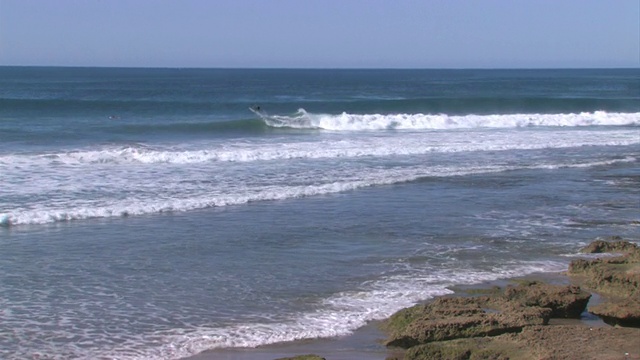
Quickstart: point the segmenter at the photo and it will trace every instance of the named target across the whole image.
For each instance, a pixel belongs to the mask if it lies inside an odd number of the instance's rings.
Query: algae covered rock
[[[580,259],[572,261],[569,267],[568,275],[581,276],[585,278],[584,283],[590,288],[606,296],[605,301],[589,308],[589,312],[602,318],[605,322],[615,325],[640,327],[640,249],[637,245],[616,237],[613,242],[595,241],[586,248],[597,252],[624,252],[622,256],[594,259],[590,260]]]
[[[633,297],[640,296],[640,248],[635,244],[625,241],[617,241],[608,245],[602,245],[599,239],[586,248],[615,249],[611,252],[617,252],[624,248],[625,254],[621,256],[588,260],[584,259],[578,259],[571,262],[568,271],[568,275],[580,275],[586,277],[585,283],[591,288],[607,295],[622,297]]]
[[[591,360],[610,359],[640,359],[640,329],[611,327],[592,327],[580,325],[552,325],[554,326],[530,327],[526,328],[513,338],[528,352],[528,356],[513,356],[512,359],[587,359]]]
[[[384,345],[392,347],[409,348],[421,344],[452,339],[491,336],[520,331],[524,326],[539,325],[547,324],[552,313],[552,309],[535,306],[522,306],[518,303],[514,304],[505,303],[502,299],[497,300],[490,297],[478,297],[476,298],[441,298],[427,305],[420,305],[400,311],[392,316],[387,322],[386,329],[391,333]],[[498,309],[493,308],[496,304],[500,304]]]
[[[482,298],[445,297],[438,298],[431,303],[417,305],[407,308],[401,310],[392,315],[385,323],[383,327],[389,332],[397,334],[404,332],[409,326],[418,322],[454,317],[466,317],[484,313],[481,304],[487,303]]]
[[[565,286],[549,285],[538,282],[531,282],[515,286],[508,286],[504,292],[503,297],[508,301],[517,302],[524,306],[532,306],[545,308],[549,308],[552,312],[551,317],[558,318],[579,318],[582,313],[585,309],[590,298],[591,294],[584,291],[578,286]]]
[[[585,253],[615,253],[619,252],[623,253],[630,252],[634,251],[638,249],[637,245],[628,241],[624,241],[621,237],[614,236],[604,240],[597,240],[592,242],[587,246],[579,251]]]
[[[429,344],[416,346],[407,351],[405,355],[405,360],[423,360],[431,359],[454,360],[465,360],[470,359],[472,352],[469,346],[437,343]]]
[[[627,298],[606,302],[590,307],[589,312],[603,319],[604,322],[609,324],[615,326],[640,327],[640,299],[636,298]]]
[[[446,360],[509,360],[508,356],[498,349],[484,348],[482,344],[477,341],[468,341],[459,341],[437,342],[416,346],[410,349],[405,353],[404,360],[429,360],[433,359]]]
[[[515,359],[548,358],[568,359],[633,358],[628,355],[640,353],[640,329],[599,327],[595,328],[582,325],[547,325],[550,318],[580,318],[592,295],[573,285],[552,285],[531,281],[506,287],[468,293],[469,297],[439,298],[431,303],[419,305],[399,311],[388,319],[385,326],[389,335],[384,345],[406,349],[403,360],[447,359]],[[606,301],[589,308],[590,312],[600,317],[610,324],[625,326],[640,326],[640,247],[615,236],[608,241],[598,240],[583,250],[590,253],[612,252],[623,254],[620,256],[574,260],[569,267],[568,275],[580,275],[577,281],[584,281],[585,287],[606,294]]]
[[[431,320],[417,321],[409,325],[403,332],[389,338],[384,345],[388,346],[406,348],[422,344],[453,339],[492,336],[519,331],[525,326],[547,324],[551,310],[542,308],[530,308],[520,312],[500,313],[485,313],[472,316],[464,316]]]
[[[546,325],[551,317],[579,317],[584,310],[591,295],[574,286],[565,286],[551,285],[535,282],[529,282],[516,286],[509,286],[502,292],[495,292],[490,296],[440,298],[429,304],[419,305],[399,311],[388,319],[385,328],[390,334],[384,345],[392,347],[410,348],[418,345],[455,339],[493,336],[521,331],[526,326]]]
[[[462,339],[418,345],[406,351],[403,360],[459,359],[480,360],[505,360],[556,359],[585,359],[589,360],[612,359],[640,359],[640,329],[612,327],[592,327],[581,325],[549,325],[525,327],[522,332],[514,334],[508,334],[492,337]]]
[[[275,359],[276,360],[326,360],[326,359],[317,355],[313,354],[309,354],[305,355],[300,355],[292,357],[288,357]]]

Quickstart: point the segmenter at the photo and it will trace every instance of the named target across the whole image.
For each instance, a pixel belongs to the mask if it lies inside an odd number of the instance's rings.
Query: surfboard
[[[262,117],[266,116],[266,113],[258,106],[252,106],[248,109],[257,115]]]

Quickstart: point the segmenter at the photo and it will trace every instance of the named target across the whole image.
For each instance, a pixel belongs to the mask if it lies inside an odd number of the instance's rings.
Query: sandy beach
[[[461,337],[454,340],[436,341],[437,346],[452,346],[456,349],[470,341],[482,351],[471,350],[462,355],[449,355],[439,349],[435,353],[420,352],[389,346],[389,332],[385,322],[373,322],[348,336],[325,339],[316,339],[276,344],[254,348],[218,349],[204,352],[187,359],[192,360],[268,360],[289,358],[298,359],[352,360],[363,359],[427,359],[431,358],[456,359],[612,359],[640,359],[640,330],[637,326],[637,315],[640,311],[637,307],[640,251],[635,244],[611,238],[604,242],[604,248],[593,249],[594,242],[582,252],[611,252],[623,254],[619,256],[607,254],[601,258],[591,255],[583,260],[574,260],[567,272],[533,274],[529,276],[451,288],[455,294],[431,300],[425,304],[437,302],[445,298],[482,298],[481,295],[501,290],[542,285],[557,289],[572,288],[588,294],[587,306],[581,310],[579,316],[553,316],[543,325],[524,326],[516,331],[508,331],[497,336],[487,336],[467,338]],[[622,320],[607,316],[595,316],[599,309],[610,309],[612,304],[619,304],[626,301],[632,307],[618,312],[629,315],[631,319]],[[624,284],[631,286],[619,294],[613,289],[616,277],[624,277]],[[613,280],[607,283],[597,279],[595,269],[606,269],[606,279]],[[632,327],[619,327],[621,321],[631,322]],[[317,357],[305,357],[306,354],[316,354]],[[430,305],[420,304],[416,306],[425,308]],[[543,290],[545,297],[550,290]]]

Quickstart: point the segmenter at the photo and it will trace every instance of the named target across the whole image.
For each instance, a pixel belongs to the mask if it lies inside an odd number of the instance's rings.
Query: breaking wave
[[[57,203],[34,205],[0,213],[0,226],[6,226],[32,224],[43,224],[85,219],[119,217],[159,213],[191,211],[192,210],[244,204],[253,202],[291,199],[350,191],[368,187],[405,183],[431,177],[446,177],[493,173],[524,169],[542,169],[551,170],[565,168],[582,168],[638,161],[633,156],[621,159],[578,163],[561,163],[524,166],[484,166],[463,168],[455,167],[434,167],[430,168],[412,167],[400,170],[382,169],[359,175],[360,179],[356,180],[337,179],[320,184],[295,186],[287,185],[264,187],[257,189],[234,190],[230,188],[222,194],[216,195],[205,193],[189,197],[159,198],[155,193],[150,196],[119,200],[107,198],[91,201],[71,201],[62,205]]]
[[[48,353],[66,353],[67,357],[79,359],[93,359],[97,358],[130,360],[153,359],[181,359],[208,350],[224,348],[253,347],[281,342],[348,335],[369,322],[386,318],[401,309],[432,298],[452,293],[448,286],[479,283],[539,272],[556,272],[566,268],[566,264],[555,261],[530,261],[521,263],[507,263],[488,271],[477,270],[417,269],[411,274],[390,274],[377,280],[364,283],[357,289],[333,294],[319,301],[315,310],[293,313],[286,318],[273,321],[273,314],[261,314],[255,322],[243,322],[228,326],[202,325],[189,325],[187,320],[181,327],[140,334],[133,333],[123,324],[114,325],[114,330],[118,331],[116,339],[109,333],[96,333],[70,328],[67,323],[48,331],[59,337],[75,337],[79,344],[90,344],[94,346],[88,349],[80,345],[61,348],[50,342],[41,344],[38,352],[26,346],[13,355],[17,358],[36,358]],[[28,324],[21,323],[19,316],[12,316],[9,320],[16,323],[16,338],[29,339]],[[79,307],[65,314],[75,321],[77,316],[87,318],[86,307]],[[127,315],[123,315],[109,303],[108,313],[115,313],[125,320]],[[152,313],[147,316],[162,318],[163,313]],[[176,319],[182,314],[175,314]]]
[[[550,127],[607,126],[627,126],[640,124],[640,113],[611,113],[603,111],[560,114],[512,114],[478,115],[416,114],[355,114],[343,113],[338,115],[310,113],[301,108],[294,115],[269,115],[264,112],[257,113],[268,126],[304,129],[320,129],[336,131],[393,130],[428,130],[451,129],[491,128]]]

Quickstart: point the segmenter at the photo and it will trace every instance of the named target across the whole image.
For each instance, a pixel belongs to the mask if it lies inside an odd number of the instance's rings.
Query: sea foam
[[[83,219],[117,217],[168,212],[178,212],[215,207],[245,204],[251,202],[281,200],[337,193],[368,187],[404,183],[427,177],[443,177],[502,172],[521,169],[541,169],[580,168],[638,161],[634,156],[620,159],[590,162],[552,163],[524,166],[506,166],[502,165],[486,166],[456,167],[438,166],[425,168],[417,166],[401,169],[381,169],[373,170],[359,176],[357,180],[337,180],[319,184],[300,185],[296,186],[286,185],[263,187],[255,189],[230,187],[216,195],[208,192],[186,197],[179,197],[159,199],[155,193],[151,196],[119,200],[105,199],[78,202],[70,200],[68,204],[61,205],[55,201],[50,204],[44,203],[0,213],[0,226],[27,224],[41,224]]]
[[[356,114],[344,113],[337,115],[308,113],[305,109],[299,109],[295,115],[289,116],[263,116],[264,123],[274,127],[313,128],[337,131],[353,131],[395,129],[402,130],[493,128],[513,128],[539,126],[567,127],[588,126],[611,126],[634,125],[640,124],[640,113],[611,113],[603,111],[561,114],[522,114],[468,115],[424,114]]]
[[[124,360],[157,359],[180,359],[208,350],[223,348],[250,347],[304,339],[325,338],[348,335],[369,322],[386,318],[401,309],[432,298],[452,293],[449,286],[479,283],[540,272],[556,272],[567,268],[565,263],[554,261],[531,261],[517,264],[504,264],[489,271],[424,268],[407,273],[383,276],[379,280],[364,283],[357,289],[336,293],[327,297],[317,304],[317,309],[305,312],[291,313],[287,319],[270,320],[270,314],[263,314],[262,320],[219,327],[206,325],[169,329],[146,334],[135,334],[119,333],[120,342],[107,345],[107,339],[101,337],[110,335],[82,333],[81,338],[91,338],[91,351],[79,346],[71,346],[64,349],[71,357],[82,359],[105,358],[116,358]],[[29,358],[33,354],[29,348],[19,353]],[[63,351],[52,347],[46,350],[56,353]],[[65,334],[70,336],[79,334]]]
[[[8,173],[13,169],[19,168],[26,172],[29,168],[41,169],[45,167],[58,168],[65,166],[99,165],[136,163],[143,164],[192,164],[212,162],[250,162],[295,159],[352,158],[372,156],[380,157],[424,154],[514,150],[555,149],[586,146],[625,146],[640,143],[640,139],[635,132],[620,129],[608,131],[605,136],[597,132],[568,129],[546,133],[542,132],[519,132],[507,137],[504,133],[486,132],[471,134],[460,132],[437,133],[409,132],[400,136],[370,136],[341,138],[317,141],[301,141],[289,138],[287,143],[239,141],[235,142],[202,144],[199,149],[144,147],[128,145],[112,145],[104,146],[100,149],[80,149],[63,152],[36,154],[14,154],[0,155],[0,171]]]

